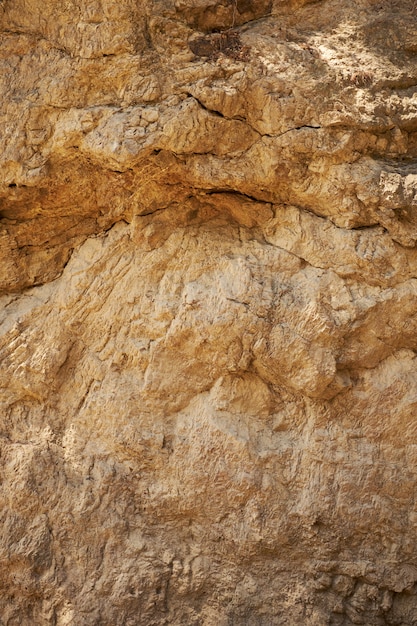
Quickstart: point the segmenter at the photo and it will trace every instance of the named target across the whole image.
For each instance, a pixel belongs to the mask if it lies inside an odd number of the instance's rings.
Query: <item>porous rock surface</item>
[[[1,0],[0,7],[1,94],[0,123],[0,399],[0,625],[5,626],[141,626],[412,625],[417,623],[417,94],[417,8],[414,0],[115,0]]]

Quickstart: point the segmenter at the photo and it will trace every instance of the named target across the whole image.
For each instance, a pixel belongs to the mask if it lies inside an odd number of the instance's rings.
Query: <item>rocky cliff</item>
[[[242,626],[409,625],[417,624],[417,4],[412,0],[78,0],[1,0],[0,209],[0,516],[0,625],[5,626]]]

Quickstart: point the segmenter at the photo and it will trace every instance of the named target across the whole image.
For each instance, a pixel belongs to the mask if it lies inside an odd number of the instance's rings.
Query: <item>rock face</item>
[[[1,0],[0,9],[1,42],[0,183],[0,472],[0,625],[147,626],[410,625],[417,624],[417,7],[414,0],[119,0]]]

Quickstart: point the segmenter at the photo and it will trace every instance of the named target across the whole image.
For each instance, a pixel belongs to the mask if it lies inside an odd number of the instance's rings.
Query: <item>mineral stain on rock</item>
[[[417,124],[416,10],[414,1],[271,0],[120,0],[49,2],[0,2],[1,115],[0,188],[0,623],[9,626],[164,626],[300,626],[403,625],[417,624],[416,406],[417,402]]]
[[[189,41],[189,46],[193,53],[198,57],[206,57],[213,60],[218,59],[221,54],[236,60],[245,61],[249,60],[249,47],[243,45],[239,34],[236,30],[230,29],[229,30],[200,37],[195,38]]]

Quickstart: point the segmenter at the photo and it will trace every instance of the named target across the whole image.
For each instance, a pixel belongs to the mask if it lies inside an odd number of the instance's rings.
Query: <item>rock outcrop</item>
[[[1,52],[0,173],[0,448],[1,460],[0,625],[148,626],[403,625],[417,624],[417,57],[417,6],[414,0],[258,0],[25,0],[0,1]]]

